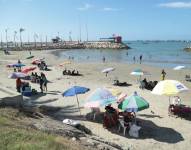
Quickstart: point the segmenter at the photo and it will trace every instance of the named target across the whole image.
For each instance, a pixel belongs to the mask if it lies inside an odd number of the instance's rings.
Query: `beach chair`
[[[126,129],[130,127],[130,123],[125,122],[123,119],[124,118],[119,118],[118,120],[119,122],[119,126],[118,131],[119,133],[122,126],[123,129],[123,133],[125,137],[126,131]]]
[[[139,88],[141,89],[145,89],[145,83],[142,81],[140,81],[140,85]]]
[[[186,81],[191,81],[191,79],[190,75],[186,75],[185,78]]]
[[[93,120],[95,120],[96,116],[97,114],[98,116],[101,112],[99,108],[91,108],[91,109],[93,116]]]

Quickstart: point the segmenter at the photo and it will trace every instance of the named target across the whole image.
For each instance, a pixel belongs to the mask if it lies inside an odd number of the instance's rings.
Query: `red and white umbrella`
[[[30,72],[31,71],[35,70],[37,68],[35,67],[29,67],[22,69],[22,71],[21,72],[26,74]]]

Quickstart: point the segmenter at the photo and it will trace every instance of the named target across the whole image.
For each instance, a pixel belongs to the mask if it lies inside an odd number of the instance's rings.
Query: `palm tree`
[[[21,27],[19,31],[20,33],[20,38],[21,48],[22,46],[22,37],[21,33],[26,30],[22,28]]]

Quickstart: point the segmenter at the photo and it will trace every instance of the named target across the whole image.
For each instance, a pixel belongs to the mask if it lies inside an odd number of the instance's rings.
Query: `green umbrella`
[[[118,105],[118,108],[124,111],[131,112],[135,112],[140,111],[144,109],[149,108],[149,103],[143,98],[137,95],[137,92],[134,93],[134,94],[128,97],[125,97],[123,101]]]

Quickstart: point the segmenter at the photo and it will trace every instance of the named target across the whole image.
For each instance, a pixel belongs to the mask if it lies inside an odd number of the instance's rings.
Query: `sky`
[[[22,37],[24,41],[34,41],[34,34],[38,35],[38,40],[44,40],[47,35],[48,40],[58,35],[65,40],[68,40],[70,34],[73,40],[80,40],[80,28],[81,30],[81,39],[86,40],[88,35],[88,40],[97,40],[102,37],[109,37],[114,34],[123,36],[123,40],[191,40],[191,0],[178,1],[172,0],[0,0],[0,32],[3,42],[6,38],[6,31],[7,29],[8,41],[13,41],[14,33],[16,31],[17,39],[19,42],[19,29],[23,27]]]

